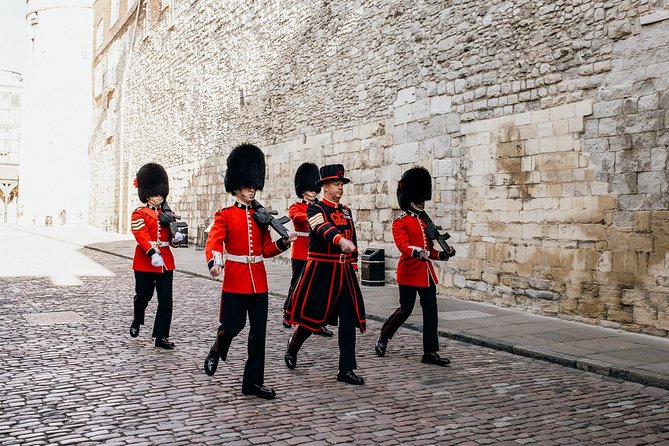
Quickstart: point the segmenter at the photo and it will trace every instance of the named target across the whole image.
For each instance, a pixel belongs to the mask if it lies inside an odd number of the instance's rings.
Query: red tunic
[[[267,279],[265,266],[263,261],[258,261],[257,257],[269,258],[277,255],[287,249],[280,241],[273,242],[268,228],[260,228],[252,217],[255,211],[250,207],[237,202],[232,206],[217,211],[205,247],[206,260],[210,269],[214,266],[214,256],[212,251],[217,251],[229,255],[254,257],[257,263],[244,263],[226,258],[224,268],[224,275],[222,288],[223,292],[246,294],[264,293],[268,291]]]
[[[294,203],[288,210],[288,215],[293,223],[294,231],[298,233],[297,239],[292,243],[291,258],[306,261],[307,257],[309,240],[309,234],[310,230],[307,219],[307,202],[303,200],[303,201]]]
[[[429,260],[425,261],[417,259],[413,257],[414,248],[419,248],[428,251],[430,260],[439,260],[439,251],[435,250],[433,246],[433,241],[428,238],[425,232],[426,223],[416,214],[410,212],[402,215],[393,221],[392,230],[394,241],[401,254],[397,269],[397,283],[399,284],[417,287],[429,287],[429,278],[431,277],[434,284],[439,283],[432,264]]]
[[[154,272],[160,273],[165,271],[174,270],[175,267],[174,258],[169,245],[171,237],[170,231],[168,226],[160,226],[158,218],[158,214],[163,212],[159,209],[154,209],[147,205],[136,209],[133,212],[131,218],[131,230],[138,244],[136,248],[133,260],[132,268],[137,271]],[[151,264],[151,255],[157,252],[160,253],[166,266],[164,267],[156,267]]]

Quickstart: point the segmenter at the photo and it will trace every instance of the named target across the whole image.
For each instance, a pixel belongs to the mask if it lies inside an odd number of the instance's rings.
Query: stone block
[[[431,113],[436,114],[449,113],[451,110],[451,97],[447,95],[440,96],[436,96],[431,98],[430,109]]]
[[[406,104],[395,108],[394,111],[394,121],[396,125],[402,124],[410,122],[413,118],[413,109],[412,104]]]
[[[418,149],[418,144],[414,142],[394,146],[393,151],[394,159],[397,164],[403,164],[412,163],[417,160],[416,154]]]
[[[649,308],[641,306],[634,306],[633,311],[633,319],[634,323],[641,325],[645,325],[652,326],[656,323],[657,319],[657,309]]]
[[[410,87],[408,88],[402,89],[397,92],[397,95],[393,105],[396,108],[408,104],[413,103],[416,99],[416,87]]]
[[[640,172],[637,176],[637,193],[649,193],[666,192],[669,186],[666,169],[662,171]]]

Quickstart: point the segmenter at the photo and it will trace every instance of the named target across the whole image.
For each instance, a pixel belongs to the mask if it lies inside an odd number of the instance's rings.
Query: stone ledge
[[[646,15],[640,17],[640,23],[642,26],[649,25],[663,21],[669,19],[669,11],[662,10],[664,11],[658,11],[654,13]]]

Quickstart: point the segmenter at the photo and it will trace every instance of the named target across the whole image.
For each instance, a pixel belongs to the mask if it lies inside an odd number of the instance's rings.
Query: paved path
[[[605,375],[669,389],[669,339],[646,335],[543,316],[482,303],[464,301],[442,296],[438,297],[440,335],[447,337]],[[383,322],[398,306],[398,292],[395,286],[371,287],[362,286],[369,319]],[[203,252],[198,251],[192,246],[174,250],[178,270],[209,279]],[[290,268],[285,264],[268,262],[268,273],[271,292],[285,298],[290,278]],[[111,241],[92,244],[96,249],[131,258],[134,252],[134,240]],[[407,323],[407,327],[422,331],[422,315],[420,306],[417,302],[414,313]],[[389,354],[394,349],[394,342],[389,343]]]
[[[266,383],[278,390],[277,400],[266,401],[240,395],[247,330],[234,340],[228,360],[212,378],[202,372],[202,362],[215,332],[220,283],[194,275],[202,273],[201,253],[186,247],[176,251],[178,265],[190,273],[175,273],[175,311],[172,336],[178,347],[172,352],[154,350],[149,334],[155,303],[149,306],[147,325],[136,340],[127,337],[133,282],[129,260],[120,256],[132,251],[132,244],[122,240],[99,241],[95,246],[115,254],[81,248],[75,238],[82,238],[83,228],[69,235],[48,227],[36,234],[21,228],[0,226],[1,252],[0,281],[0,445],[8,444],[323,444],[515,444],[669,444],[669,391],[603,376],[453,340],[442,337],[442,351],[454,360],[448,369],[420,364],[421,333],[401,328],[384,358],[375,357],[372,350],[381,323],[371,320],[368,333],[358,336],[359,372],[367,381],[361,388],[336,382],[336,339],[311,338],[300,353],[297,370],[287,370],[281,357],[290,332],[280,325],[281,296],[271,297],[267,341]],[[594,350],[593,341],[610,338],[614,346],[618,336],[632,336],[636,345],[599,351],[644,352],[666,348],[665,340],[544,318],[528,323],[518,313],[446,299],[439,305],[443,311],[440,327],[449,333],[471,333],[472,328],[452,324],[476,322],[492,334],[510,325],[520,328],[507,336],[526,339],[532,325],[545,325],[544,333],[571,333],[590,341],[577,344],[584,350]],[[396,304],[396,288],[365,288],[370,313],[384,314]],[[277,289],[288,284],[287,266],[272,266],[270,283]],[[503,342],[507,335],[477,335],[476,341]],[[608,336],[583,336],[579,330],[603,330]],[[630,360],[611,361],[611,368],[625,368]],[[568,323],[572,331],[555,326],[546,323]],[[567,338],[557,345],[569,346],[575,342]],[[85,243],[96,242],[94,233]],[[641,352],[627,356],[640,359]]]

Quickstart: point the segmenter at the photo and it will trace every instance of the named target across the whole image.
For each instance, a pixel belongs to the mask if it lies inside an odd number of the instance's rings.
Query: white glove
[[[185,236],[184,234],[180,232],[176,232],[174,235],[173,239],[173,243],[180,243],[183,239],[184,241]]]
[[[164,267],[165,265],[164,261],[161,255],[157,253],[153,253],[151,257],[151,264],[155,267]]]

